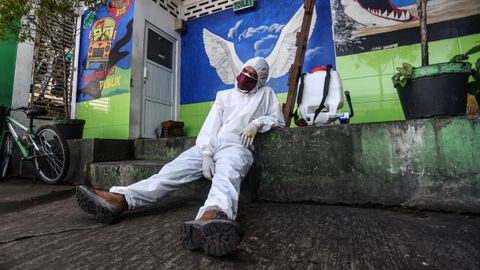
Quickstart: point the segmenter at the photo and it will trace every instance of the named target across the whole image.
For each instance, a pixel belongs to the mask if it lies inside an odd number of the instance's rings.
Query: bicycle
[[[44,125],[34,131],[33,119],[47,114],[45,109],[23,107],[17,108],[10,108],[0,105],[0,125],[1,129],[0,152],[0,180],[5,180],[9,166],[13,151],[13,144],[16,143],[22,155],[22,160],[33,160],[34,166],[38,177],[44,182],[48,184],[56,184],[63,180],[67,172],[69,164],[69,152],[67,143],[56,127],[49,125]],[[28,128],[24,126],[17,121],[10,115],[12,111],[23,111],[29,119],[30,123]],[[15,128],[23,131],[19,136]]]

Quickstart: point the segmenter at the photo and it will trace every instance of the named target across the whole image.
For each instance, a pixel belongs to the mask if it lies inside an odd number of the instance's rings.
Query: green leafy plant
[[[398,73],[394,75],[392,79],[394,83],[395,87],[396,85],[400,85],[404,88],[408,81],[408,80],[412,78],[413,70],[413,66],[407,63],[403,63],[402,66],[403,67],[398,67],[396,68],[398,72]]]
[[[82,1],[78,0],[26,0],[22,1],[14,0],[0,0],[0,40],[17,40],[21,42],[26,41],[33,41],[37,33],[48,36],[52,36],[53,29],[38,22],[45,18],[56,18],[59,16],[70,16],[71,12],[76,9],[83,6],[93,9],[101,5],[105,5],[109,0],[86,0]]]
[[[475,96],[477,100],[477,104],[480,100],[480,58],[477,58],[476,62],[474,66],[471,70],[471,77],[474,79],[468,83],[468,85],[467,92],[470,94]],[[455,55],[449,62],[464,62],[468,60],[470,55],[480,52],[480,45],[476,45],[466,52],[467,53]]]

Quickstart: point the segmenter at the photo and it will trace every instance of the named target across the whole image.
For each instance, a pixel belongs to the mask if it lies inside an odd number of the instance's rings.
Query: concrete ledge
[[[287,129],[277,130],[258,136],[255,142],[256,149],[255,162],[247,178],[242,185],[242,197],[248,197],[244,201],[259,199],[280,202],[296,202],[307,201],[323,203],[362,204],[371,203],[390,206],[402,206],[424,209],[480,213],[480,145],[477,141],[480,135],[480,117],[454,117],[404,121]],[[111,169],[99,169],[103,165],[92,165],[92,184],[108,188],[113,185],[126,185],[145,178],[159,171],[162,165],[140,168],[132,164],[120,165],[110,164]],[[170,160],[195,144],[195,138],[139,140],[135,142],[135,159]],[[175,193],[204,200],[211,184],[207,180],[193,182]]]
[[[108,162],[94,163],[90,165],[91,183],[94,187],[108,189],[113,186],[126,186],[148,178],[153,175],[158,173],[160,170],[168,161],[145,160],[128,160],[126,161]],[[212,182],[203,178],[183,186],[169,196],[182,197],[187,197],[193,199],[204,200],[206,199]],[[256,190],[255,181],[250,177],[251,180],[245,180],[241,188],[241,195],[240,200],[243,202],[250,202],[256,199]]]
[[[256,141],[256,167],[259,186],[258,195],[260,199],[282,202],[307,201],[330,203],[399,205],[424,209],[466,212],[480,212],[480,145],[478,141],[480,134],[480,117],[457,117],[377,123],[300,128],[278,130],[259,136]]]

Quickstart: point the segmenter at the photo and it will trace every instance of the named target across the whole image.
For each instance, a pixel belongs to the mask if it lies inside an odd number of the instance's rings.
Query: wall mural
[[[303,0],[279,0],[275,1],[257,1],[255,9],[241,12],[237,14],[230,10],[223,11],[215,14],[187,21],[187,31],[182,38],[182,60],[181,103],[185,104],[209,101],[214,100],[217,91],[231,88],[239,71],[244,62],[253,57],[258,56],[266,58],[270,65],[270,76],[268,84],[279,93],[288,91],[287,81],[289,69],[294,60],[296,49],[296,33],[301,27],[304,11]],[[317,0],[305,58],[304,72],[309,72],[315,66],[331,64],[335,65],[335,58],[331,28],[330,4],[328,0]]]
[[[413,44],[420,42],[417,13],[416,0],[331,0],[332,13],[334,28],[335,48],[338,56],[384,49]],[[462,0],[429,0],[427,6],[429,30],[429,40],[433,41],[473,34],[480,32],[480,1]]]
[[[96,10],[88,11],[83,15],[82,22],[81,41],[79,59],[79,79],[77,95],[77,102],[80,102],[127,93],[130,93],[131,65],[132,33],[133,27],[133,12],[134,0],[111,0],[107,6]]]

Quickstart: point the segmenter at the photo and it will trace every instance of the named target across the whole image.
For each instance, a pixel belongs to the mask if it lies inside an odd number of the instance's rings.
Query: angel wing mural
[[[234,83],[235,78],[241,69],[243,64],[236,52],[234,43],[214,34],[204,27],[203,32],[203,41],[205,50],[210,64],[214,69],[223,83],[229,85]],[[269,80],[272,78],[279,78],[283,76],[288,72],[290,67],[294,60],[296,52],[296,33],[300,31],[304,14],[303,4],[284,27],[282,28],[275,45],[266,59],[270,66],[270,75]],[[313,14],[309,37],[310,38],[313,32],[317,19],[317,13],[315,8]]]

